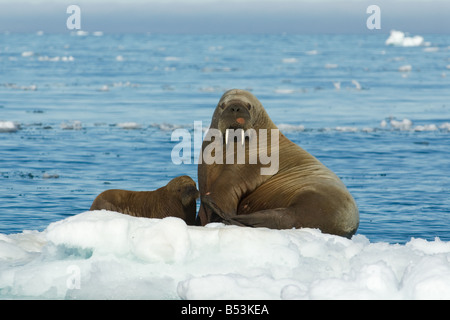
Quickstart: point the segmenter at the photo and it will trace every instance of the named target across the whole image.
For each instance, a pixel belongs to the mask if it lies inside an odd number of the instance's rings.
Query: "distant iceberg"
[[[389,45],[408,47],[420,46],[424,44],[424,38],[421,36],[407,37],[404,32],[400,31],[392,30],[389,37],[384,44]]]

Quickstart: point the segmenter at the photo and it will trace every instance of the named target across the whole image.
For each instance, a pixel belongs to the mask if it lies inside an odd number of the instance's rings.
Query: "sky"
[[[0,32],[30,32],[43,31],[49,33],[57,33],[70,32],[65,24],[70,15],[66,11],[68,6],[74,4],[80,6],[81,30],[88,31],[102,31],[106,33],[124,33],[131,32],[154,33],[226,33],[230,34],[243,33],[284,33],[303,34],[326,33],[350,33],[357,34],[374,32],[388,33],[393,29],[404,31],[413,34],[440,33],[450,34],[450,0],[310,0],[168,0],[80,0],[0,0]],[[371,16],[366,12],[368,5],[378,5],[380,9],[380,29],[369,30],[366,25],[366,20]]]

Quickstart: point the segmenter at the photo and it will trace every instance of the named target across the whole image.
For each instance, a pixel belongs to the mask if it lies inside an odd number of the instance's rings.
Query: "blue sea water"
[[[361,220],[358,232],[375,242],[404,243],[414,238],[450,240],[450,37],[445,35],[423,35],[427,45],[414,47],[386,46],[387,35],[192,35],[112,34],[96,35],[58,34],[0,34],[0,233],[6,234],[45,229],[50,223],[88,210],[95,196],[106,189],[152,190],[164,185],[175,176],[186,174],[197,180],[197,166],[193,164],[174,165],[170,154],[177,141],[170,141],[174,128],[193,129],[194,121],[202,121],[203,127],[208,127],[214,108],[224,91],[231,88],[248,89],[258,97],[275,123],[285,135],[318,158],[341,178],[357,201]]]

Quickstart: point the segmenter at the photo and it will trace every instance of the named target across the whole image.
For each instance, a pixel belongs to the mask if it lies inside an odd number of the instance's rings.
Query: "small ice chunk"
[[[0,133],[11,132],[15,132],[19,130],[20,129],[20,125],[18,123],[11,121],[0,121]]]
[[[338,64],[334,64],[328,63],[323,66],[327,69],[334,69],[338,68]]]
[[[305,130],[305,126],[304,125],[300,125],[284,124],[279,124],[278,127],[281,131],[285,132],[294,131],[300,131],[300,132]]]
[[[393,118],[390,122],[391,126],[395,129],[402,130],[402,131],[406,130],[410,130],[412,125],[412,121],[406,118],[401,121],[398,121],[394,119]]]
[[[30,57],[34,55],[34,52],[32,51],[25,51],[21,53],[22,57]]]
[[[386,45],[390,45],[401,46],[405,47],[420,46],[424,44],[424,38],[421,36],[407,37],[404,32],[395,30],[392,30],[389,37],[388,38],[385,43]]]
[[[124,123],[119,123],[118,122],[117,127],[124,129],[140,129],[141,127],[141,125],[135,122],[122,122]]]
[[[279,89],[275,89],[274,92],[280,94],[290,94],[294,93],[294,89],[289,89],[277,88]]]
[[[404,66],[400,66],[398,69],[399,72],[408,72],[412,71],[412,66],[410,65],[402,65]]]
[[[422,132],[423,131],[437,131],[438,129],[438,127],[434,124],[429,124],[425,125],[419,125],[414,128],[414,131]]]
[[[75,120],[76,121],[68,122],[64,122],[60,124],[60,128],[64,130],[80,130],[82,129],[82,125],[81,121]]]
[[[85,31],[81,30],[77,30],[75,34],[78,36],[87,36],[89,33]]]
[[[164,61],[179,61],[180,59],[179,57],[169,56],[168,56],[164,58]]]
[[[282,61],[282,63],[295,63],[299,61],[295,58],[283,58]]]
[[[55,179],[59,178],[59,175],[57,174],[50,174],[46,172],[44,172],[44,174],[42,176],[43,179]]]
[[[450,131],[450,123],[448,122],[445,123],[439,126],[440,129]]]
[[[340,81],[334,82],[333,80],[333,84],[336,90],[340,90],[341,86],[341,82]]]
[[[359,82],[356,80],[352,80],[352,84],[354,84],[356,89],[357,90],[361,90],[361,86]]]

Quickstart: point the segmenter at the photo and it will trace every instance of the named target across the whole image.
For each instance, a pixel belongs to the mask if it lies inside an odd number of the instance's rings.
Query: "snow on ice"
[[[32,298],[49,299],[450,299],[450,243],[434,240],[412,239],[406,244],[371,243],[364,235],[357,235],[350,239],[324,234],[314,229],[273,230],[262,228],[246,228],[215,223],[202,227],[188,226],[179,218],[151,219],[133,217],[109,211],[93,211],[79,214],[51,224],[43,231],[26,231],[16,234],[0,234],[0,299]]]

